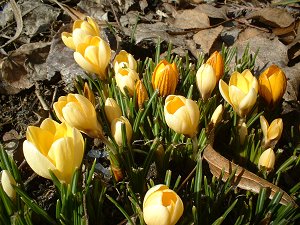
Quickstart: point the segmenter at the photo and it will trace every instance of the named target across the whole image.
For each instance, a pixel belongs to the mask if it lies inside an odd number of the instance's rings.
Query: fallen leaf
[[[283,97],[285,101],[298,101],[298,98],[300,94],[300,78],[299,74],[300,68],[300,63],[297,63],[295,66],[291,67],[286,67],[282,68],[287,78],[287,88],[285,93]]]
[[[202,30],[197,33],[193,36],[193,40],[196,41],[194,42],[200,45],[203,52],[207,54],[211,52],[210,51],[213,45],[219,36],[223,29],[223,26],[220,25],[219,27]]]
[[[199,10],[193,9],[191,10],[184,10],[177,13],[179,14],[176,14],[174,23],[174,27],[182,29],[204,28],[211,26],[210,25],[209,19],[207,15],[198,11]]]
[[[239,33],[238,37],[238,41],[241,42],[246,41],[256,36],[264,36],[268,35],[268,34],[262,31],[255,28],[248,27],[250,28],[247,28],[241,32]]]
[[[195,9],[202,13],[206,14],[208,17],[217,19],[221,19],[225,20],[228,19],[226,13],[227,15],[227,7],[225,7],[217,8],[210,4],[199,4]]]
[[[295,20],[291,15],[290,13],[283,9],[279,8],[264,8],[259,10],[251,12],[247,17],[247,19],[255,19],[262,23],[263,23],[272,27],[287,27],[291,25]]]

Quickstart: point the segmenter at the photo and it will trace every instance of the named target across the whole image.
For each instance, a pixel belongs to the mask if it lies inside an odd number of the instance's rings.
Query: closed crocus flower
[[[114,119],[111,124],[111,129],[112,135],[114,138],[116,142],[119,146],[121,146],[123,142],[122,137],[122,124],[125,124],[126,132],[126,136],[128,144],[131,140],[132,136],[132,127],[129,121],[126,117],[122,116],[121,117]]]
[[[135,87],[136,93],[136,98],[137,104],[139,108],[143,108],[143,105],[146,100],[148,100],[148,94],[146,89],[142,81],[140,80],[139,79],[136,83]]]
[[[92,103],[85,97],[81,95],[77,94],[68,94],[67,96],[63,96],[59,97],[58,101],[53,104],[54,110],[58,118],[61,122],[65,122],[72,127],[74,127],[81,131],[85,133],[89,136],[95,138],[102,138],[102,128],[97,118],[96,112],[94,107]]]
[[[244,70],[242,73],[236,72],[233,73],[230,78],[229,85],[228,85],[222,80],[219,81],[219,88],[220,92],[223,97],[233,108],[237,114],[241,117],[245,117],[251,110],[256,102],[258,89],[258,83],[256,78],[252,74],[250,70]]]
[[[275,161],[275,154],[272,148],[268,148],[268,149],[264,151],[261,155],[259,159],[258,166],[259,169],[263,169],[264,168],[268,171],[269,171],[274,169]]]
[[[212,115],[211,120],[211,122],[215,125],[219,123],[222,119],[222,115],[223,115],[224,108],[222,104],[220,104],[215,110]]]
[[[16,196],[16,192],[14,188],[13,189],[13,184],[14,186],[16,185],[16,181],[15,180],[12,176],[8,170],[2,170],[0,173],[0,182],[2,187],[4,191],[8,196],[10,199],[15,200]]]
[[[137,72],[131,69],[127,68],[119,68],[118,72],[115,75],[116,83],[119,88],[120,88],[121,92],[125,94],[125,86],[128,92],[131,97],[134,95],[135,85],[135,83],[139,80],[139,76]]]
[[[153,73],[152,78],[152,83],[154,90],[158,89],[160,97],[161,96],[165,96],[176,93],[175,92],[175,91],[178,81],[179,74],[177,68],[176,64],[174,62],[171,64],[165,60],[162,60],[156,67]]]
[[[100,32],[98,26],[95,21],[91,18],[87,16],[87,21],[83,20],[76,20],[73,24],[73,28],[72,33],[64,32],[61,33],[62,40],[66,46],[74,50],[76,50],[76,48],[80,43],[84,43],[89,41],[93,36],[99,36]]]
[[[197,103],[194,101],[178,95],[169,95],[166,99],[165,101],[164,112],[166,122],[168,126],[176,132],[182,134],[186,135],[190,137],[194,137],[195,136],[197,132],[197,128],[199,123],[200,113]]]
[[[260,121],[261,127],[263,134],[264,137],[263,138],[262,144],[264,148],[273,147],[276,145],[281,136],[283,129],[283,123],[281,118],[280,118],[273,120],[271,124],[269,125],[268,121],[266,120],[264,116],[260,116]]]
[[[79,64],[79,66],[89,73],[96,74],[101,80],[105,80],[106,78],[106,72],[111,56],[111,50],[109,44],[105,41],[103,40],[99,37],[96,36],[91,38],[88,42],[82,43],[79,44],[76,49],[76,52],[74,52],[74,57],[75,61]]]
[[[105,102],[104,111],[105,109],[105,114],[110,124],[114,119],[121,117],[122,115],[121,109],[119,105],[117,103],[113,98],[107,98]]]
[[[128,68],[136,71],[137,69],[137,63],[133,56],[129,53],[128,54],[125,50],[121,50],[117,56],[116,54],[116,56],[113,63],[115,72],[116,73],[118,72],[119,68]]]
[[[206,64],[210,64],[213,67],[215,74],[217,82],[221,79],[224,74],[224,63],[222,55],[217,51],[215,51],[209,58],[206,62]]]
[[[286,77],[284,73],[280,68],[275,65],[272,65],[264,71],[259,77],[259,93],[262,98],[272,107],[276,105],[282,98],[284,94],[286,89],[287,83]]]
[[[83,158],[84,148],[84,140],[79,130],[64,123],[60,124],[48,118],[41,123],[40,127],[30,126],[27,128],[26,135],[26,139],[23,144],[23,150],[25,158],[30,167],[39,175],[47,179],[51,179],[49,172],[50,169],[61,182],[70,183],[73,174],[76,169],[80,167]]]
[[[174,191],[170,189],[165,185],[160,184],[153,187],[148,190],[144,198],[143,205],[143,212],[144,220],[147,225],[175,225],[182,215],[184,210],[183,202],[179,196]]]
[[[198,70],[196,74],[196,76],[197,86],[201,94],[203,100],[206,101],[210,96],[216,85],[217,80],[216,77],[213,67],[209,64],[203,64]]]

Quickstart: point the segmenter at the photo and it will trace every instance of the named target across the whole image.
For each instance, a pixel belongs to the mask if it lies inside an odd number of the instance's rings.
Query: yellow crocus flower
[[[286,89],[287,83],[286,77],[284,73],[279,67],[275,65],[272,65],[264,71],[259,77],[259,93],[262,98],[266,101],[268,105],[272,107],[276,105],[282,98],[284,94]]]
[[[97,116],[94,105],[85,97],[81,95],[77,94],[68,94],[67,96],[63,96],[59,97],[58,101],[53,104],[54,110],[58,118],[62,122],[66,122],[69,126],[74,127],[81,131],[85,133],[89,136],[95,138],[102,138],[103,133],[102,132],[102,128],[97,118]]]
[[[281,136],[283,129],[283,123],[281,118],[280,118],[273,120],[271,124],[269,125],[268,121],[266,120],[264,116],[260,116],[260,121],[261,127],[263,134],[264,137],[263,138],[262,144],[265,149],[269,147],[274,147],[277,143],[281,137]]]
[[[53,171],[53,172],[61,182],[70,183],[75,169],[80,167],[83,158],[84,150],[84,140],[79,130],[64,123],[60,124],[48,118],[41,123],[40,127],[32,126],[28,126],[26,133],[26,139],[23,144],[23,152],[26,160],[30,167],[39,175],[45,178],[50,179],[49,169]]]
[[[207,101],[210,96],[216,85],[217,80],[216,77],[213,67],[209,64],[203,64],[198,70],[196,74],[196,78],[197,86],[201,94],[203,100],[206,101]]]
[[[77,46],[81,43],[83,43],[87,42],[94,36],[100,36],[100,31],[98,26],[94,20],[90,17],[87,17],[87,21],[83,20],[76,20],[73,24],[73,28],[72,33],[64,32],[61,33],[62,40],[66,46],[74,50],[76,50]]]
[[[156,67],[153,73],[152,78],[152,83],[154,90],[158,89],[159,91],[159,95],[164,97],[175,93],[175,90],[178,82],[179,76],[178,70],[176,65],[174,62],[171,64],[165,60],[162,60]]]
[[[210,64],[213,67],[215,74],[217,82],[221,79],[224,74],[224,63],[222,55],[217,51],[215,51],[209,58],[206,62],[206,64]]]
[[[232,106],[234,110],[240,117],[244,117],[250,112],[254,105],[257,99],[258,87],[258,83],[256,78],[252,75],[251,71],[247,69],[242,72],[243,73],[235,72],[230,76],[229,86],[221,79],[219,82],[219,89],[221,94],[226,101]]]
[[[180,197],[174,191],[170,189],[165,185],[161,184],[156,185],[148,190],[144,198],[143,205],[143,214],[146,225],[175,225],[182,215],[184,210],[184,206],[182,201]]]
[[[16,197],[16,192],[12,185],[15,185],[16,187],[16,182],[15,180],[8,170],[2,170],[0,173],[0,184],[2,187],[4,191],[10,199],[14,201]]]
[[[137,63],[132,54],[129,53],[124,50],[121,50],[116,56],[113,63],[115,72],[116,73],[118,72],[119,68],[128,68],[136,71],[137,69]]]
[[[96,37],[93,37],[88,41],[84,43],[80,43],[77,47],[75,52],[74,53],[74,58],[77,63],[81,67],[86,71],[89,73],[93,73],[97,75],[101,80],[105,80],[106,78],[107,71],[106,71],[110,61],[111,55],[111,50],[109,44],[105,41],[99,37],[95,36]]]
[[[196,102],[190,99],[186,99],[185,97],[177,95],[169,95],[166,99],[165,101],[164,112],[165,119],[168,126],[176,132],[182,134],[186,135],[190,137],[194,137],[196,135],[199,122],[200,114],[200,112],[198,106]]]

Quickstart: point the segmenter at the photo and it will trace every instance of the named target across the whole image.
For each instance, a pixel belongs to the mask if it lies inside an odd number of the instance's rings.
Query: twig
[[[115,11],[114,8],[112,1],[109,1],[113,14],[115,18],[117,24],[122,30],[123,31],[122,27],[117,16]]]
[[[177,190],[178,193],[180,189],[182,189],[185,184],[186,182],[187,184],[187,182],[195,172],[196,170],[196,165],[186,178],[181,184]]]
[[[35,93],[40,102],[42,106],[45,111],[49,111],[49,107],[47,103],[45,101],[41,95],[40,91],[37,85],[36,86]]]
[[[89,219],[87,210],[86,201],[86,194],[83,194],[83,209],[84,213],[85,225],[89,225]],[[85,186],[85,179],[86,181],[85,173],[83,173],[83,177],[82,181],[83,185],[83,189]]]

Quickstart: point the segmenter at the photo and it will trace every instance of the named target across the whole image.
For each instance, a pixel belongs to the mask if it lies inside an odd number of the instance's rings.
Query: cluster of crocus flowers
[[[146,225],[175,225],[183,214],[184,208],[183,203],[180,197],[174,191],[170,189],[165,185],[160,184],[153,187],[148,190],[144,198],[143,205],[143,214]]]
[[[165,99],[164,113],[165,119],[168,126],[176,132],[185,135],[189,137],[194,137],[197,133],[198,123],[199,125],[200,112],[198,106],[196,102],[190,99],[186,99],[185,97],[178,95],[170,95]]]
[[[286,89],[287,83],[286,77],[284,73],[279,67],[275,65],[272,65],[266,69],[262,74],[260,74],[258,82],[259,82],[259,95],[264,99],[267,104],[271,107],[275,106],[282,98],[284,94]]]
[[[102,138],[103,134],[101,125],[97,119],[97,116],[94,105],[85,97],[79,94],[68,94],[67,96],[63,96],[59,97],[58,101],[53,104],[54,112],[55,110],[56,115],[60,121],[68,124],[69,126],[74,127],[93,138]]]
[[[39,175],[50,180],[51,178],[49,171],[50,169],[61,182],[70,183],[73,174],[76,169],[80,167],[83,158],[84,150],[84,140],[79,130],[64,123],[60,124],[48,118],[41,123],[40,127],[32,126],[28,126],[26,133],[26,139],[23,144],[23,152],[26,160],[30,167]]]
[[[265,170],[270,171],[274,169],[275,163],[275,154],[272,148],[268,148],[268,149],[264,151],[261,155],[259,159],[258,166],[259,169],[267,169]]]
[[[0,173],[0,184],[2,187],[4,191],[10,199],[14,201],[16,197],[16,192],[13,186],[16,186],[16,182],[15,180],[8,170],[2,170]]]
[[[271,148],[275,147],[281,136],[283,129],[283,123],[281,118],[276,119],[272,121],[270,125],[269,124],[267,120],[266,120],[264,116],[260,116],[260,121],[261,127],[263,134],[263,138],[262,145],[264,149],[271,147]]]
[[[251,110],[256,102],[257,98],[258,88],[258,82],[256,78],[252,75],[251,71],[247,69],[241,73],[235,72],[231,75],[228,86],[223,80],[219,80],[219,88],[220,92],[223,97],[233,108],[236,113],[242,118],[246,116]]]
[[[162,60],[156,67],[152,75],[152,85],[154,90],[158,89],[159,93],[159,95],[164,97],[175,93],[175,91],[179,78],[179,73],[176,65],[174,62],[171,64],[165,60]]]
[[[86,71],[91,74],[95,74],[102,80],[106,79],[106,72],[111,56],[111,50],[109,45],[107,42],[100,38],[100,32],[98,26],[95,21],[91,18],[87,16],[87,21],[83,20],[76,20],[73,24],[73,29],[72,33],[64,32],[62,34],[62,39],[66,46],[74,50],[74,58],[77,63]]]

